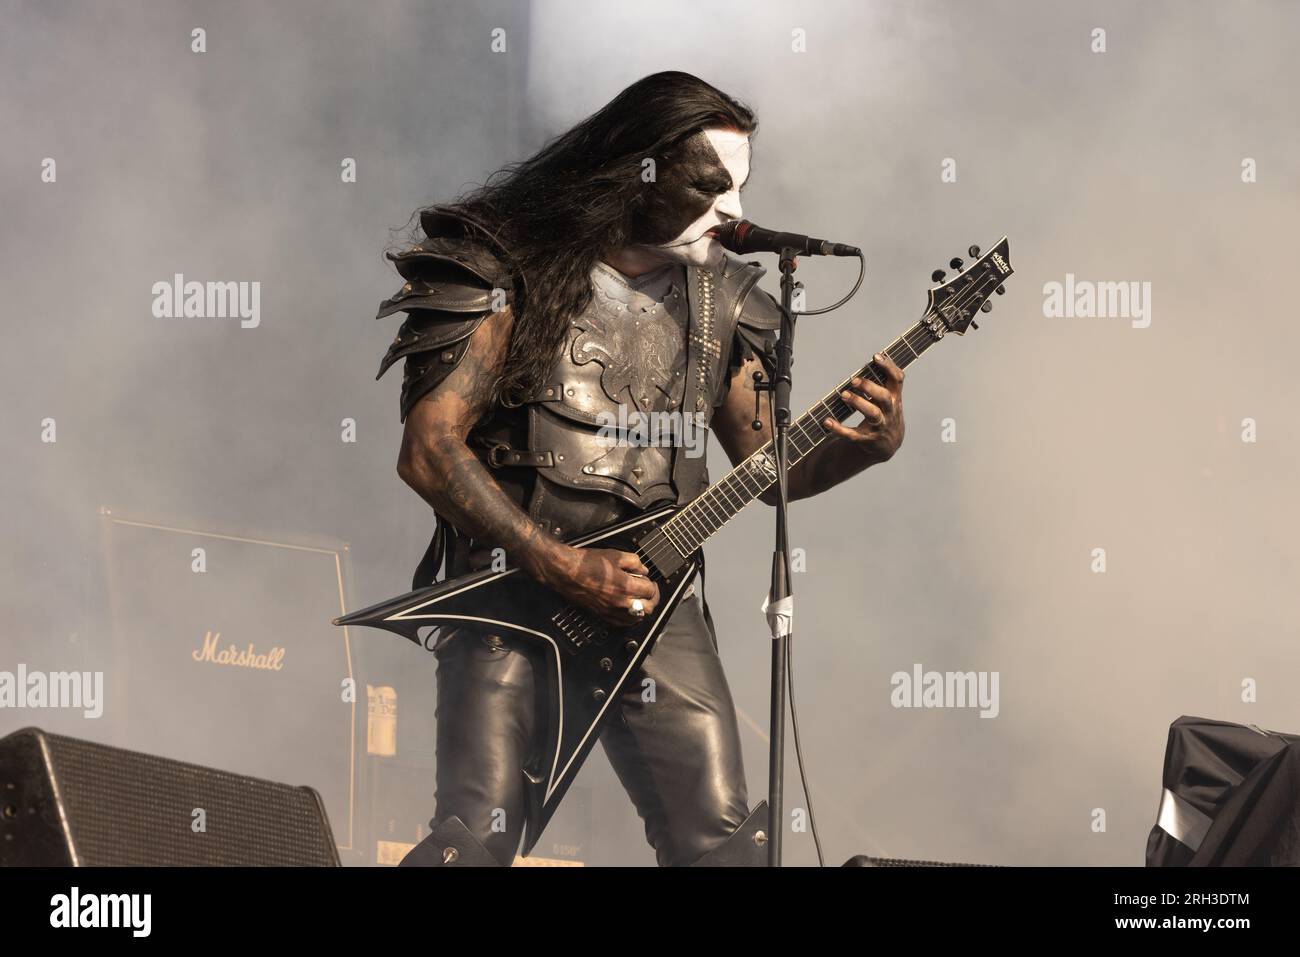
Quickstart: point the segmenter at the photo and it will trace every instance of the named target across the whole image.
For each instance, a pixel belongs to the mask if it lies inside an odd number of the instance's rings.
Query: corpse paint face
[[[723,256],[722,246],[706,233],[713,227],[742,216],[740,192],[750,173],[750,143],[748,135],[729,129],[709,128],[692,135],[669,153],[662,162],[658,182],[650,185],[645,213],[636,226],[637,249],[651,254],[657,259],[692,265],[716,265]]]

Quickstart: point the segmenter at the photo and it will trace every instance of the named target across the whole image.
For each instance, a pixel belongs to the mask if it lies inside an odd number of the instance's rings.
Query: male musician
[[[502,555],[513,566],[603,619],[624,625],[653,612],[658,594],[636,554],[569,547],[564,541],[669,500],[684,504],[708,486],[701,447],[610,442],[597,426],[624,412],[696,414],[736,463],[772,438],[766,407],[755,431],[754,373],[770,369],[780,306],[754,284],[765,270],[728,257],[709,230],[742,216],[740,193],[749,177],[755,115],[738,101],[691,75],[668,71],[644,78],[530,158],[502,171],[465,199],[421,211],[420,242],[393,257],[407,283],[379,314],[409,313],[380,370],[405,357],[401,407],[405,430],[397,472],[438,513],[439,531],[416,575],[416,586],[429,585],[445,557],[448,576],[487,566]],[[602,745],[643,820],[660,865],[690,865],[723,848],[749,814],[736,716],[705,604],[695,592],[677,607],[643,667],[657,692],[646,702],[634,681],[603,730]],[[519,845],[525,812],[522,772],[534,747],[542,693],[531,656],[507,637],[463,629],[440,636],[437,648],[436,824],[456,815],[501,864],[509,865]],[[832,436],[790,472],[790,498],[812,496],[892,456],[903,440],[902,372],[887,356],[876,356],[887,384],[857,379],[843,399],[864,418],[856,428],[827,419]],[[748,859],[762,864],[762,848],[750,848]]]

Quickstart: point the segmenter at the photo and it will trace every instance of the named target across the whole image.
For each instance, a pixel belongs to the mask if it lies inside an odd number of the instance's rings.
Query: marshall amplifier
[[[286,541],[250,530],[200,528],[188,523],[125,516],[102,511],[108,629],[92,637],[89,666],[105,673],[103,714],[92,737],[120,746],[265,779],[289,779],[315,788],[328,810],[340,852],[350,863],[360,857],[362,814],[357,795],[366,757],[366,680],[349,631],[333,627],[329,620],[343,609],[349,554],[345,544],[318,539]]]
[[[339,859],[320,794],[308,787],[296,787],[115,748],[27,728],[0,739],[0,865],[11,866],[339,866]]]

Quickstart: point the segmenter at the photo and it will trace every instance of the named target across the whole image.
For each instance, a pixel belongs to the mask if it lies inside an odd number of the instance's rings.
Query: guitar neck
[[[662,536],[683,559],[692,554],[746,506],[777,483],[773,441],[769,441],[662,524],[653,537]],[[885,377],[873,360],[847,377],[790,425],[788,436],[788,465],[791,469],[816,449],[831,434],[822,423],[828,417],[843,422],[857,411],[845,403],[840,393],[849,389],[852,378],[867,378],[884,385]],[[902,368],[906,368],[938,340],[924,321],[919,321],[881,351]],[[645,542],[641,551],[653,553],[655,543]]]

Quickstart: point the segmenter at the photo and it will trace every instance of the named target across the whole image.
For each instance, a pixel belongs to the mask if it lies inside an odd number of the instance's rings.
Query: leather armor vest
[[[694,434],[685,428],[687,382],[713,371],[689,352],[687,338],[690,321],[684,270],[679,267],[660,272],[671,281],[660,302],[641,294],[601,263],[592,271],[593,295],[588,308],[571,322],[570,335],[543,388],[530,397],[528,405],[530,449],[551,452],[551,466],[538,472],[539,479],[569,488],[609,493],[639,508],[695,494],[701,470],[689,468],[687,452],[701,454],[708,414],[702,409],[690,421],[702,427]],[[539,513],[534,517],[557,522],[560,517]]]
[[[766,270],[727,256],[719,267],[674,266],[631,281],[601,263],[592,270],[592,303],[570,322],[570,331],[544,382],[517,407],[498,406],[472,429],[467,441],[505,492],[543,528],[565,540],[667,501],[686,503],[709,486],[705,462],[708,424],[727,391],[729,365],[737,338],[756,351],[765,352],[781,317],[778,304],[754,285]],[[466,314],[487,280],[505,285],[480,243],[461,239],[459,250],[447,239],[447,220],[424,221],[431,240],[393,258],[408,283],[398,295],[381,305],[380,316],[404,309],[410,313],[379,372],[404,355],[407,361],[402,404],[403,418],[415,401],[444,378],[462,358],[470,336],[487,311]],[[491,550],[459,539],[449,556],[448,575],[490,564]],[[431,580],[429,565],[440,550],[437,537],[415,577],[418,585]],[[639,291],[656,285],[662,289],[662,299]]]

